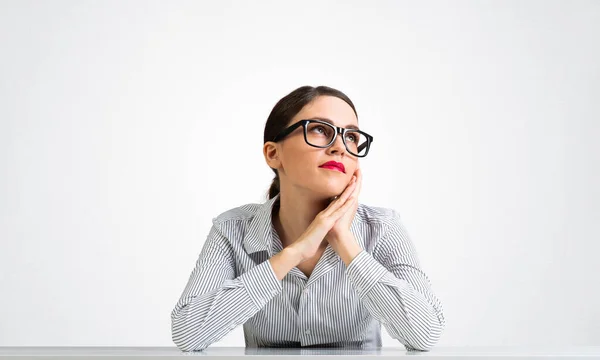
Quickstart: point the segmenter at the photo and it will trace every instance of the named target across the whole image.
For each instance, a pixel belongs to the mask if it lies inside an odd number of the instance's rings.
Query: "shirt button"
[[[310,330],[306,329],[308,330],[305,330],[305,334],[308,335],[310,335]]]

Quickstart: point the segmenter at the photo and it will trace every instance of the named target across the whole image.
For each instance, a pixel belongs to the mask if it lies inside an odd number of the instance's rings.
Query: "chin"
[[[335,197],[333,196],[341,195],[345,188],[345,185],[340,183],[339,181],[329,181],[324,183],[316,184],[312,187],[314,192],[317,197],[325,199]]]

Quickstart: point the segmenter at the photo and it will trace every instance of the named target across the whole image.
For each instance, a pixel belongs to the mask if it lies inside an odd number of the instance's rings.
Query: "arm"
[[[172,341],[183,351],[202,350],[223,337],[240,324],[244,323],[267,304],[282,288],[280,281],[294,265],[295,254],[288,251],[283,251],[241,275],[235,278],[235,261],[233,252],[227,240],[220,231],[217,225],[213,224],[195,267],[179,300],[171,314]]]
[[[442,304],[432,291],[426,274],[421,270],[415,248],[399,218],[398,214],[394,212],[387,231],[381,241],[375,248],[372,256],[364,250],[354,257],[348,266],[346,273],[372,316],[382,323],[390,335],[404,345],[408,350],[428,350],[433,347],[440,337],[445,326]]]

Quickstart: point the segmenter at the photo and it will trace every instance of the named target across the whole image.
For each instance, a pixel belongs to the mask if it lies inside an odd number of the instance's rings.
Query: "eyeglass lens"
[[[324,147],[331,143],[335,133],[335,128],[326,124],[314,122],[306,124],[306,139],[308,143],[315,146]],[[357,131],[349,130],[345,134],[345,141],[348,151],[354,155],[361,156],[367,152],[367,137]]]

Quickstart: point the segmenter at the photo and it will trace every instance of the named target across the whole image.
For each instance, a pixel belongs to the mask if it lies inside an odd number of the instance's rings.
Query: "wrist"
[[[349,229],[347,230],[343,230],[339,232],[330,232],[327,236],[328,241],[331,243],[331,242],[340,243],[347,242],[353,240],[354,240],[354,236],[350,230]]]
[[[363,250],[359,243],[356,240],[353,234],[349,230],[347,233],[342,235],[337,239],[338,241],[335,245],[335,249],[338,254],[347,267],[357,255]]]
[[[293,245],[290,245],[282,250],[281,252],[283,257],[285,258],[288,263],[293,264],[292,268],[293,267],[299,265],[304,259],[301,252],[296,249]]]
[[[300,257],[298,252],[288,247],[279,252],[269,259],[274,272],[278,280],[282,280],[289,272],[293,268],[298,265],[300,261],[298,260]]]

